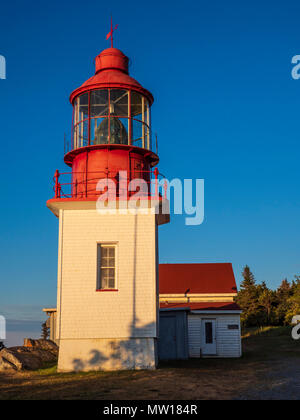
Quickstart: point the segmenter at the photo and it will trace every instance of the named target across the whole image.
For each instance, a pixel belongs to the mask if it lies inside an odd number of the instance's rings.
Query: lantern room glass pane
[[[79,115],[78,122],[88,118],[88,93],[85,93],[79,97]]]
[[[124,90],[115,89],[111,89],[110,92],[110,113],[111,115],[122,116],[128,117],[128,91]]]
[[[103,116],[108,115],[109,111],[108,108],[109,104],[108,97],[109,92],[106,88],[102,90],[96,90],[91,92],[90,106],[91,106],[90,110],[90,114],[91,118],[99,116]]]
[[[135,146],[139,147],[143,147],[143,123],[139,121],[135,120],[133,120],[132,123],[132,145]]]
[[[74,132],[75,149],[76,148],[84,147],[88,145],[88,120],[87,120],[79,122],[75,127]]]
[[[88,118],[89,112],[89,97],[88,93],[84,93],[84,94],[79,96],[76,100],[75,102],[74,113],[74,124],[76,124],[85,119]]]
[[[149,111],[148,113],[149,107],[148,101],[145,97],[144,100],[144,113],[143,120],[149,127]]]
[[[101,144],[121,144],[128,145],[128,119],[119,118],[111,116],[110,118],[98,118],[96,119],[92,128],[94,129],[94,136],[93,143],[94,145]]]
[[[110,120],[110,136],[109,143],[112,144],[119,144],[128,145],[128,127],[127,129],[128,119],[124,119],[115,117],[111,117]]]
[[[131,114],[132,118],[136,118],[137,119],[142,120],[142,95],[136,92],[132,91],[131,94]]]
[[[90,133],[91,139],[90,143],[91,145],[102,144],[108,144],[108,139],[107,137],[103,137],[103,135],[100,136],[100,130],[99,128],[101,124],[104,120],[107,120],[107,117],[103,118],[99,117],[95,118],[92,118],[90,122]]]
[[[99,118],[95,119],[94,124],[95,124],[93,128],[94,134],[94,138],[93,143],[94,145],[103,144],[108,144],[109,140],[108,133],[109,122],[109,118],[105,117],[107,118]]]

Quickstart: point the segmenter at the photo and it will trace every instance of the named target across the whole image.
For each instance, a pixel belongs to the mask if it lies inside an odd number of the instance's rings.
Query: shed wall
[[[240,314],[211,314],[207,315],[197,314],[188,314],[188,331],[189,353],[189,357],[201,357],[201,336],[202,320],[207,318],[216,320],[216,336],[217,354],[213,357],[228,358],[236,358],[241,356],[241,339],[240,318]],[[237,325],[239,329],[229,329],[228,326]]]

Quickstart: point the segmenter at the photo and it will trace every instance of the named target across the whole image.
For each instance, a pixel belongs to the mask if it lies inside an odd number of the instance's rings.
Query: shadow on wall
[[[133,327],[130,338],[126,339],[106,340],[98,340],[103,350],[93,349],[89,352],[89,357],[85,360],[77,358],[72,361],[74,371],[102,370],[125,369],[130,369],[155,368],[155,344],[153,338],[138,338],[139,330],[141,330],[141,335],[147,329],[154,328],[156,323],[151,323],[139,328]]]
[[[79,359],[74,359],[73,362],[73,367],[75,372],[83,371],[87,369],[85,368],[91,368],[94,366],[98,366],[102,364],[108,360],[108,358],[103,355],[100,351],[96,350],[92,350],[90,353],[91,359],[88,360],[84,362],[83,360]]]

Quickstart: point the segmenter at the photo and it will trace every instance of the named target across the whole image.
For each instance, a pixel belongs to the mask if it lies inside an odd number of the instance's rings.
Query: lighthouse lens
[[[121,144],[128,145],[128,136],[127,131],[125,127],[122,122],[118,118],[111,115],[111,119],[105,117],[97,129],[94,144]]]

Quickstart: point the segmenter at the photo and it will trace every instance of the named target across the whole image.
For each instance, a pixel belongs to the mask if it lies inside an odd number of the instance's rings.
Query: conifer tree
[[[42,331],[41,338],[45,340],[47,340],[48,339],[50,330],[48,326],[47,327],[47,323],[46,320],[43,324],[42,322]]]
[[[260,320],[259,320],[261,325],[272,325],[277,322],[276,321],[275,311],[276,299],[276,293],[268,288],[264,282],[260,287],[260,291],[258,300],[260,308],[259,312],[260,316]]]
[[[292,319],[294,315],[300,315],[300,276],[295,276],[295,280],[293,282],[291,290],[291,295],[288,300],[289,307],[286,313],[285,320],[285,324],[290,324]]]
[[[242,271],[243,280],[240,286],[240,290],[236,299],[236,301],[243,311],[241,318],[242,324],[245,326],[252,326],[257,324],[257,316],[259,308],[258,297],[258,292],[254,276],[250,269],[247,264]]]
[[[287,279],[284,279],[281,284],[278,288],[276,292],[276,299],[277,303],[275,311],[276,317],[276,321],[277,325],[286,325],[287,323],[286,315],[290,310],[291,303],[290,302],[290,298],[292,294],[292,287],[290,283],[289,283]]]

